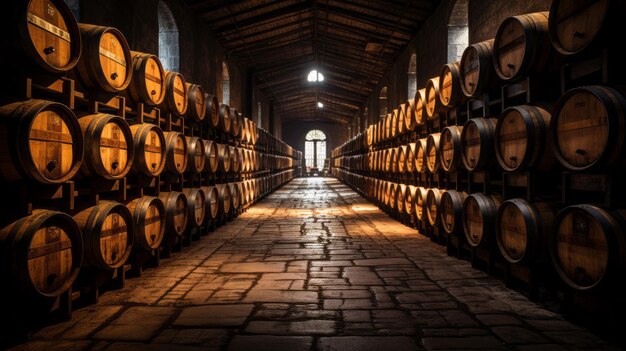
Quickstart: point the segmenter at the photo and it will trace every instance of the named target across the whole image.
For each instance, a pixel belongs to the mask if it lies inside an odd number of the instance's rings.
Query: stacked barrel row
[[[381,120],[332,152],[333,174],[401,220],[408,219],[429,236],[442,232],[447,244],[457,242],[456,253],[467,247],[471,260],[481,251],[504,262],[502,271],[506,279],[520,268],[543,277],[541,284],[576,295],[589,293],[595,301],[613,301],[626,267],[626,250],[623,225],[625,204],[622,197],[609,194],[622,188],[620,179],[625,165],[626,99],[620,87],[625,84],[623,64],[610,65],[616,61],[616,45],[610,36],[613,29],[620,28],[618,14],[624,12],[624,2],[595,1],[580,3],[554,0],[549,11],[508,17],[500,26],[495,38],[468,46],[459,62],[444,64],[439,76],[428,80],[427,85]],[[553,269],[564,284],[554,287]]]
[[[303,155],[276,138],[231,106],[222,103],[199,84],[187,82],[180,73],[165,71],[157,55],[132,51],[122,33],[115,28],[78,23],[63,0],[11,1],[0,16],[1,26],[16,35],[0,38],[7,54],[0,55],[0,62],[14,69],[7,73],[7,84],[1,88],[0,127],[0,181],[5,197],[2,201],[4,212],[0,225],[0,275],[3,282],[2,301],[12,305],[33,305],[54,300],[73,286],[77,291],[80,276],[85,281],[103,272],[108,274],[130,262],[140,251],[155,254],[180,243],[192,234],[202,234],[235,217],[254,203],[293,178]]]

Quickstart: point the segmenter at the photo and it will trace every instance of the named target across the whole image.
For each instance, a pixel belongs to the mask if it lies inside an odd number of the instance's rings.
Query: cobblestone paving
[[[30,343],[19,346],[18,350],[273,350],[446,350],[450,349],[521,350],[614,349],[589,332],[530,302],[522,295],[504,287],[502,283],[470,267],[469,263],[446,256],[445,249],[392,219],[336,180],[328,178],[296,179],[230,223],[162,263],[159,268],[147,270],[142,277],[128,280],[126,288],[104,294],[99,304],[76,311],[73,320],[40,330]]]

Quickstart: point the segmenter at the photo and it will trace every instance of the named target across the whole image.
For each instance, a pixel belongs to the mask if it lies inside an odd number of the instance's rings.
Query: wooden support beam
[[[308,0],[306,1],[282,7],[278,9],[260,13],[256,13],[252,16],[236,22],[236,24],[231,22],[222,26],[213,26],[212,28],[214,32],[223,33],[239,29],[240,31],[249,26],[255,26],[259,27],[284,18],[297,15],[298,12],[306,10],[313,6],[313,0]]]

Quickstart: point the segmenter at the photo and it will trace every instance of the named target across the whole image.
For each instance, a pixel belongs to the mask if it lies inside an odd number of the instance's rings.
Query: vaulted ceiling
[[[401,51],[414,36],[421,24],[438,4],[438,0],[209,0],[185,0],[204,19],[218,39],[237,63],[252,72],[253,78],[266,97],[275,102],[275,107],[283,119],[295,119],[305,121],[330,121],[344,124],[349,122],[362,107],[368,96]],[[306,80],[309,71],[316,68],[324,74],[324,82],[311,83]],[[324,104],[324,109],[317,108],[318,101]]]

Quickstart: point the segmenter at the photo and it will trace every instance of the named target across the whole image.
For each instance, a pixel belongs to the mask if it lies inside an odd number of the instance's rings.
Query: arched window
[[[382,120],[387,114],[387,88],[386,86],[381,89],[379,96],[379,116]]]
[[[316,167],[320,170],[324,168],[324,164],[326,157],[326,137],[324,133],[320,130],[311,130],[306,134],[305,141],[305,157],[306,167],[309,168]]]
[[[261,102],[258,102],[257,105],[257,123],[260,128],[262,124],[262,106]]]
[[[225,61],[223,61],[222,64],[222,103],[230,105],[230,76],[229,72],[228,67]]]
[[[158,54],[164,69],[171,71],[179,71],[179,33],[177,24],[170,9],[164,1],[159,1],[158,4],[159,48]]]
[[[407,99],[413,99],[417,90],[417,85],[416,64],[417,66],[416,60],[416,56],[415,49],[413,49],[410,58],[407,75],[408,76],[408,80]]]
[[[468,45],[468,0],[457,0],[453,8],[448,24],[448,62],[455,62],[460,60],[463,52]]]

